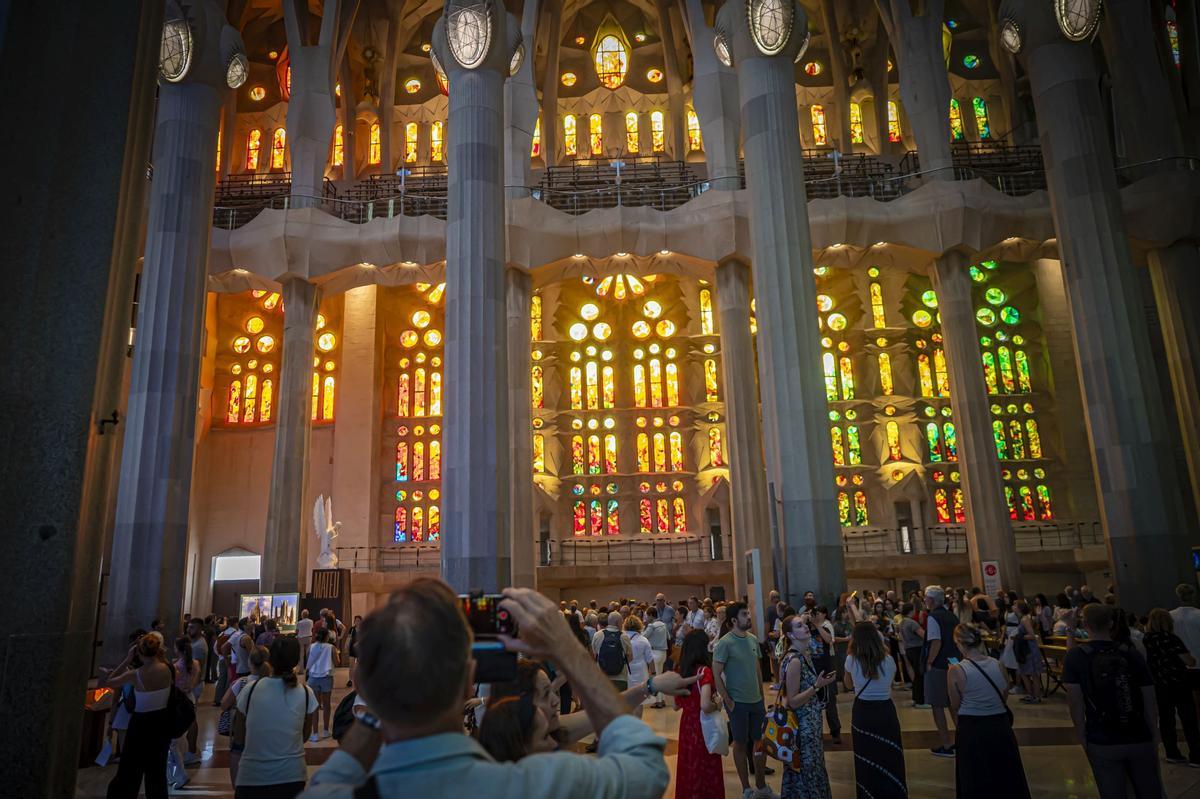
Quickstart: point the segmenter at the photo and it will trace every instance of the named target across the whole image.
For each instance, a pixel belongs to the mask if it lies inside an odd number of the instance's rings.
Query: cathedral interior
[[[1111,585],[1132,606],[1151,606],[1180,579],[1195,581],[1200,487],[1199,249],[1200,40],[1194,3],[1176,0],[1100,4],[970,0],[505,0],[168,0],[80,14],[68,26],[70,53],[46,54],[25,40],[38,26],[61,24],[44,9],[9,10],[3,73],[42,71],[33,82],[4,79],[6,105],[29,108],[41,126],[12,133],[17,160],[3,241],[19,288],[2,301],[10,445],[5,467],[18,551],[6,593],[16,606],[53,607],[48,627],[77,646],[39,682],[58,684],[119,651],[134,619],[218,611],[243,591],[306,592],[319,549],[311,522],[314,501],[332,497],[338,566],[353,574],[353,612],[365,612],[414,575],[441,575],[459,590],[527,584],[556,598],[746,594],[748,582],[794,594],[932,582],[969,586],[998,570],[1004,585],[1055,593],[1065,584]],[[762,572],[747,573],[748,551],[762,556]],[[71,102],[45,95],[74,83]]]

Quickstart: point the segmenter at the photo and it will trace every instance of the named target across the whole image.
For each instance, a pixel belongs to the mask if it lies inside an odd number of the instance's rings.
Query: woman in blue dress
[[[784,769],[781,794],[782,799],[831,799],[831,791],[824,759],[822,732],[822,714],[824,707],[825,688],[836,680],[836,672],[819,673],[813,663],[811,656],[812,639],[816,633],[811,618],[806,614],[793,614],[783,619],[782,628],[789,645],[781,665],[782,684],[780,694],[780,704],[788,708],[793,716],[797,734],[794,745],[800,751],[801,765],[799,770],[788,767]]]

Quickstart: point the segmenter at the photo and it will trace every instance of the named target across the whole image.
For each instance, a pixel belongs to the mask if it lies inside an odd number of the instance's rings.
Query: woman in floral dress
[[[824,759],[822,732],[822,714],[824,707],[825,688],[836,680],[836,672],[819,673],[814,666],[810,653],[814,632],[813,623],[807,614],[794,614],[783,619],[782,624],[789,646],[781,665],[783,683],[780,693],[780,702],[791,710],[796,726],[795,746],[801,752],[801,767],[798,771],[789,767],[784,768],[781,793],[782,799],[830,799],[832,795]]]
[[[683,639],[678,670],[683,677],[699,674],[700,678],[691,688],[690,695],[675,698],[676,708],[682,710],[678,739],[675,799],[721,799],[724,795],[724,781],[721,755],[709,753],[702,732],[700,717],[701,711],[714,712],[721,707],[715,691],[708,649],[708,636],[703,630],[697,629],[688,633]]]

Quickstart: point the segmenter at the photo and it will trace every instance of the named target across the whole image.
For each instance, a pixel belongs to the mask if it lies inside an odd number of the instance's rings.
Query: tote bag
[[[702,734],[708,753],[724,756],[728,753],[730,741],[729,736],[729,725],[723,708],[719,708],[716,712],[710,713],[701,710],[700,719]]]

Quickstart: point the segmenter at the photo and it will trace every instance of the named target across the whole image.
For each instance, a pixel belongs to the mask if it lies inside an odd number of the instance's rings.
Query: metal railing
[[[430,215],[444,220],[446,216],[446,197],[442,195],[423,195],[407,193],[401,195],[371,199],[356,199],[321,196],[282,194],[263,199],[259,204],[252,206],[247,205],[215,206],[213,214],[213,226],[222,229],[231,230],[245,225],[265,208],[280,210],[304,208],[316,208],[352,223],[363,224],[377,218]]]
[[[338,566],[356,572],[436,572],[440,570],[440,545],[400,545],[389,547],[374,546],[370,547],[337,547]]]
[[[727,561],[732,550],[728,536],[693,536],[688,535],[636,538],[600,539],[568,539],[542,542],[541,566],[568,566],[602,564],[645,564],[663,562],[698,562]]]
[[[866,528],[843,532],[843,549],[846,556],[871,556],[965,554],[967,550],[966,532],[962,525],[940,525],[923,528]],[[1098,521],[1079,522],[1062,521],[1037,523],[1013,523],[1013,532],[1017,551],[1022,552],[1068,550],[1088,546],[1105,544],[1102,528]]]

